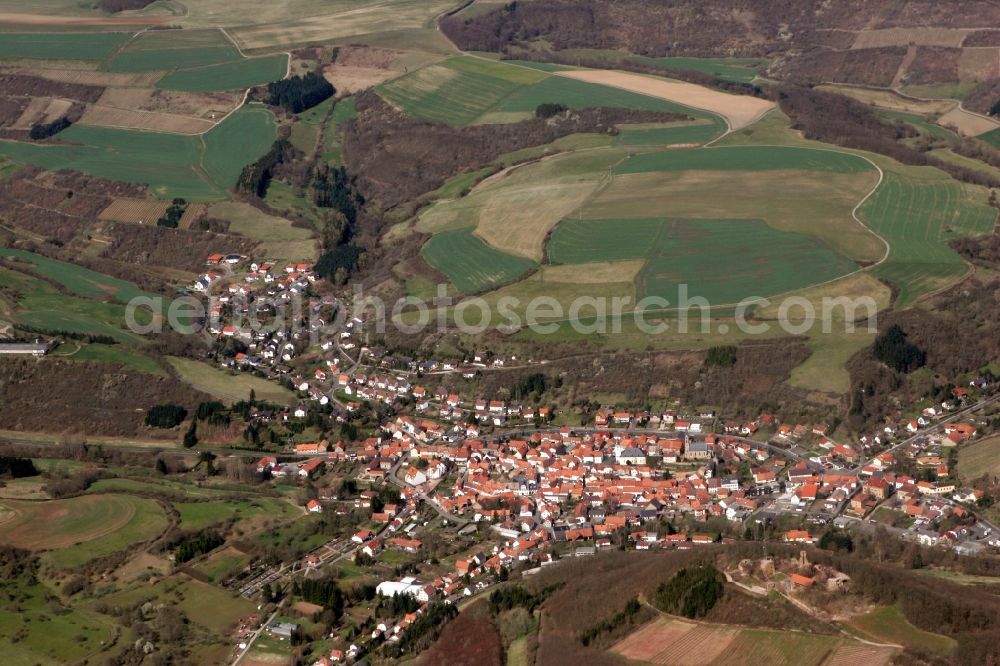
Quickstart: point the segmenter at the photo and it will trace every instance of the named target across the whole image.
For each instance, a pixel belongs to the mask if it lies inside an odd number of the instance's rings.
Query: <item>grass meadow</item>
[[[897,605],[884,607],[869,613],[851,619],[847,626],[876,640],[900,644],[941,656],[947,656],[951,654],[956,644],[954,640],[946,636],[925,631],[914,626],[906,619]]]
[[[247,399],[252,389],[257,399],[285,405],[295,396],[292,392],[273,382],[245,373],[231,374],[221,369],[194,360],[177,357],[168,357],[168,362],[178,373],[183,381],[217,398],[232,402]]]
[[[1000,474],[1000,436],[993,436],[977,440],[961,446],[958,453],[958,475],[967,482],[975,480],[986,474],[993,475]]]
[[[74,568],[94,559],[125,549],[133,544],[153,538],[166,529],[168,523],[165,513],[154,500],[119,494],[90,494],[69,499],[38,502],[20,502],[9,500],[0,501],[0,511],[13,513],[4,523],[6,543],[30,550],[47,550],[46,559],[57,568]]]
[[[15,322],[27,326],[49,330],[66,331],[80,334],[107,335],[122,343],[139,343],[143,339],[123,329],[125,306],[119,303],[97,301],[75,296],[59,291],[52,285],[45,281],[18,271],[0,268],[0,284],[19,296],[15,302],[11,302],[8,307]],[[0,296],[0,306],[5,302]]]

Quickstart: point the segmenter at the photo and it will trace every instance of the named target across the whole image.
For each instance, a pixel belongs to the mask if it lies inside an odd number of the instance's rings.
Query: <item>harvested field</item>
[[[78,122],[83,125],[162,132],[174,134],[195,135],[210,131],[215,125],[214,121],[187,116],[149,111],[123,109],[96,104],[89,106]]]
[[[827,660],[831,654],[840,659],[852,656],[860,658],[871,657],[874,661],[855,661],[850,663],[885,664],[896,651],[891,648],[875,647],[830,636],[739,628],[733,626],[688,622],[683,620],[661,616],[638,629],[612,647],[611,652],[631,660],[675,666],[737,665],[766,663],[793,666],[829,666]]]
[[[968,80],[981,81],[1000,77],[1000,49],[992,47],[984,48],[963,48],[959,58],[958,67],[959,79],[964,81]]]
[[[162,73],[154,72],[122,73],[80,69],[40,67],[33,69],[29,72],[20,72],[25,74],[29,73],[53,81],[75,84],[104,87],[132,88],[137,87],[151,87],[160,77]]]
[[[166,90],[149,87],[132,87],[128,88],[108,87],[97,102],[100,106],[112,107],[125,110],[150,111],[209,120],[220,118],[237,107],[242,100],[242,94],[230,92],[191,92]]]
[[[654,662],[659,654],[697,626],[693,623],[659,617],[638,629],[612,647],[611,651],[631,660]]]
[[[325,67],[323,73],[325,78],[335,87],[339,94],[348,94],[378,85],[398,75],[398,73],[393,70],[370,67],[342,66],[344,65],[336,64]]]
[[[169,202],[158,200],[132,199],[116,199],[98,215],[100,220],[107,220],[143,224],[155,224],[158,219],[164,215],[169,206]]]
[[[560,71],[554,75],[622,89],[716,113],[726,119],[732,129],[740,129],[752,123],[774,106],[772,102],[754,97],[728,94],[689,83],[671,81],[625,72],[597,70]]]
[[[636,277],[642,268],[644,263],[642,259],[617,261],[601,261],[569,265],[545,265],[538,271],[538,278],[540,282],[574,284],[601,284],[619,282],[632,282]]]
[[[71,108],[73,104],[71,100],[36,97],[31,99],[18,120],[11,126],[15,129],[30,129],[34,124],[51,122],[65,115]]]
[[[966,111],[957,105],[951,110],[940,116],[937,122],[942,126],[955,129],[962,134],[968,136],[974,136],[985,133],[1000,127],[1000,122],[993,119]]]
[[[970,31],[965,29],[935,28],[892,28],[860,31],[854,41],[852,49],[874,48],[892,46],[906,46],[912,43],[919,46],[932,46],[955,47],[961,46],[966,36]]]
[[[424,28],[436,16],[453,7],[451,0],[393,0],[388,2],[342,3],[344,10],[326,15],[289,19],[281,4],[277,4],[269,19],[267,10],[261,16],[258,3],[248,4],[244,16],[258,16],[259,25],[244,25],[229,31],[243,49],[256,49],[328,41],[375,33],[391,32]]]
[[[62,25],[85,26],[113,26],[150,25],[166,23],[171,21],[173,17],[165,16],[99,17],[95,18],[71,16],[45,15],[39,14],[12,12],[0,12],[0,23],[5,24],[36,25]]]
[[[338,49],[336,61],[324,68],[324,75],[335,87],[340,94],[349,93],[375,86],[402,73],[404,66],[395,64],[403,54],[396,50],[358,46],[345,46]]]

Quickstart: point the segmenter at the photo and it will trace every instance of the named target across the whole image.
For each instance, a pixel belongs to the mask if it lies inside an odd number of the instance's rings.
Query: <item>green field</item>
[[[533,262],[501,252],[491,247],[474,235],[472,227],[446,231],[436,234],[424,245],[421,254],[428,263],[447,275],[461,292],[470,293],[491,289],[517,278],[535,266]]]
[[[960,446],[958,452],[958,474],[964,481],[969,482],[977,479],[986,474],[993,475],[1000,473],[1000,436],[991,436]]]
[[[5,33],[0,36],[0,58],[20,58],[82,60],[102,60],[123,44],[131,37],[130,33],[99,32],[63,33]]]
[[[210,46],[190,48],[167,48],[161,49],[123,50],[108,62],[106,68],[113,72],[140,72],[162,70],[190,69],[240,60],[241,56],[233,45],[226,46]]]
[[[557,76],[550,76],[548,72],[508,63],[465,57],[455,57],[408,74],[379,86],[378,92],[391,103],[413,117],[454,125],[464,125],[475,122],[510,122],[530,117],[541,103],[561,103],[571,108],[610,107],[681,113],[697,118],[711,120],[720,134],[724,127],[722,120],[713,115],[664,100],[619,89]]]
[[[0,140],[0,153],[16,161],[32,164],[51,170],[71,168],[96,176],[133,183],[147,184],[158,197],[165,198],[182,197],[191,201],[217,200],[226,198],[225,190],[235,185],[242,167],[265,152],[274,140],[275,128],[271,113],[260,107],[243,107],[203,136],[190,136],[76,125],[59,134],[60,143],[44,145]]]
[[[224,122],[205,134],[203,138],[204,150],[199,166],[205,169],[213,181],[219,186],[228,190],[235,186],[244,167],[264,154],[271,146],[275,137],[275,127],[274,118],[271,112],[261,107],[244,107]]]
[[[74,568],[96,558],[108,555],[159,535],[168,526],[167,518],[156,501],[127,495],[112,494],[106,495],[93,494],[64,500],[53,500],[42,502],[19,502],[8,500],[0,501],[0,511],[14,513],[4,524],[5,533],[2,539],[5,543],[32,550],[47,550],[46,559],[58,568]]]
[[[758,68],[765,62],[758,59],[724,58],[712,59],[677,57],[649,58],[658,65],[671,69],[677,69],[692,70],[713,75],[722,80],[737,82],[748,83],[754,79]],[[638,58],[643,62],[646,58]]]
[[[776,230],[759,220],[687,220],[639,219],[635,220],[567,220],[557,226],[548,245],[550,259],[554,262],[572,264],[645,258],[646,262],[637,279],[638,297],[661,296],[675,303],[678,285],[687,284],[690,296],[702,296],[715,305],[735,303],[750,296],[770,296],[791,291],[839,277],[855,270],[857,266],[809,236]]]
[[[930,168],[911,168],[903,172],[886,172],[883,183],[860,211],[861,219],[888,242],[890,249],[888,259],[876,269],[876,273],[899,288],[898,307],[908,306],[921,296],[947,284],[967,271],[967,266],[960,256],[947,245],[948,241],[965,235],[989,233],[996,222],[996,211],[983,203],[976,202],[969,192],[969,187],[945,177],[938,170]]]
[[[767,62],[763,59],[755,58],[704,58],[682,57],[650,57],[637,55],[623,51],[579,48],[560,50],[559,54],[565,58],[579,57],[592,60],[597,59],[606,61],[606,68],[615,69],[617,64],[626,61],[667,69],[680,70],[689,70],[712,75],[722,80],[743,83],[750,83],[757,74],[757,70]],[[516,61],[527,66],[551,71],[569,68],[565,65],[527,61]]]
[[[758,171],[795,169],[800,170],[839,173],[856,173],[872,170],[872,165],[861,157],[838,151],[776,146],[754,146],[746,147],[689,148],[635,155],[615,168],[616,174],[693,170]]]
[[[246,373],[230,374],[224,370],[193,360],[169,356],[168,361],[179,374],[182,380],[211,395],[229,401],[236,401],[248,399],[251,389],[255,391],[256,399],[277,403],[283,405],[289,403],[295,394],[276,383]]]
[[[519,88],[544,79],[546,74],[495,62],[468,57],[455,57],[440,63],[426,67],[384,84],[378,88],[379,93],[391,103],[413,117],[455,125],[469,124]]]
[[[1000,128],[998,128],[977,136],[978,139],[987,143],[996,148],[1000,148]]]
[[[906,619],[898,606],[892,605],[854,618],[848,622],[849,626],[877,640],[895,643],[944,656],[950,655],[955,648],[955,641],[949,637],[925,631],[914,626]]]
[[[620,145],[632,146],[645,145],[662,145],[703,144],[716,136],[725,129],[721,122],[698,122],[692,123],[675,124],[658,127],[638,127],[621,126],[618,141]]]
[[[242,89],[282,79],[286,75],[288,58],[284,54],[245,59],[192,69],[185,69],[168,74],[156,83],[159,88],[192,92],[209,92]]]
[[[676,103],[629,91],[559,76],[550,76],[532,85],[523,87],[504,99],[492,110],[501,113],[533,113],[537,106],[543,103],[561,103],[571,108],[610,107],[679,113],[683,113],[696,118],[718,119],[708,112],[693,109]]]
[[[0,258],[13,259],[30,263],[32,271],[59,283],[69,291],[87,298],[98,299],[110,298],[127,304],[131,299],[141,296],[153,297],[153,294],[141,290],[134,283],[104,275],[76,265],[52,259],[22,250],[0,247]]]

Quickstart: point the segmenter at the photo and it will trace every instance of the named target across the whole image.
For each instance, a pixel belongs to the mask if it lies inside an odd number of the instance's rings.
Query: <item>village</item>
[[[320,575],[327,564],[349,560],[367,564],[396,551],[420,558],[422,530],[435,519],[443,529],[475,538],[450,571],[418,566],[412,574],[381,580],[376,593],[386,597],[406,596],[416,601],[417,608],[374,627],[366,642],[400,641],[411,623],[434,602],[454,603],[482,592],[514,571],[530,571],[609,549],[686,549],[734,539],[769,539],[810,545],[830,530],[880,530],[922,546],[948,548],[961,556],[1000,551],[1000,532],[973,510],[983,493],[958,485],[947,452],[978,435],[974,413],[996,400],[983,380],[958,388],[942,403],[914,406],[912,419],[849,442],[835,441],[827,424],[784,423],[773,413],[748,421],[722,420],[714,411],[636,410],[614,405],[600,406],[586,426],[561,425],[553,406],[465,393],[453,383],[427,380],[449,378],[469,380],[491,371],[544,365],[543,361],[496,356],[484,349],[462,359],[397,357],[369,344],[365,316],[345,314],[334,295],[318,296],[311,289],[317,278],[305,265],[278,266],[237,255],[210,255],[211,268],[191,290],[221,294],[212,300],[209,325],[221,366],[283,382],[300,397],[280,418],[303,419],[316,410],[342,422],[363,411],[383,416],[378,432],[357,441],[297,442],[258,460],[257,472],[279,481],[320,479],[316,495],[305,507],[308,512],[340,511],[344,503],[371,511],[369,520],[347,538],[331,542],[292,566],[263,572],[241,590],[250,595],[293,574]],[[248,314],[256,301],[268,301],[271,314],[300,295],[308,307],[281,325],[257,331],[221,323],[227,316]],[[321,483],[325,466],[354,465],[359,494],[346,498]],[[316,664],[359,659],[370,646],[354,644],[333,650]],[[265,632],[290,632],[287,623],[271,622]],[[385,488],[392,488],[396,501],[376,501]]]

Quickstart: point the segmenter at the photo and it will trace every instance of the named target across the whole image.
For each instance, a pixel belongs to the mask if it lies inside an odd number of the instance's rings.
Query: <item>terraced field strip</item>
[[[808,148],[773,146],[727,146],[701,149],[691,148],[633,155],[615,168],[615,174],[693,170],[760,171],[792,169],[838,173],[856,173],[873,170],[873,166],[865,159],[848,153],[832,150],[820,150]]]
[[[838,647],[830,658],[823,666],[856,666],[860,664],[866,666],[885,666],[889,664],[896,652],[894,648],[874,646],[858,643],[844,643]]]
[[[722,128],[719,123],[707,122],[675,124],[670,126],[634,128],[626,126],[620,127],[620,133],[618,139],[618,144],[627,146],[640,145],[688,145],[703,144],[717,136]]]
[[[126,32],[30,33],[12,33],[4,32],[0,40],[0,58],[27,58],[51,60],[55,59],[70,60],[103,60],[131,38],[132,32]]]
[[[747,664],[768,664],[772,666],[821,666],[839,647],[844,641],[836,637],[801,633],[750,629],[740,630],[738,637],[728,645],[726,649],[713,660],[714,666],[743,666]]]
[[[939,176],[935,170],[911,170],[906,173],[886,172],[884,182],[859,211],[861,219],[889,243],[890,251],[887,260],[875,269],[877,274],[899,288],[898,307],[906,307],[923,295],[940,288],[967,271],[967,266],[960,256],[948,246],[948,240],[962,236],[988,233],[993,230],[996,220],[996,211],[986,205],[975,202],[963,185]]]
[[[654,661],[657,656],[697,626],[693,623],[683,622],[662,617],[658,617],[630,634],[612,647],[611,651],[631,660],[642,661]]]
[[[720,58],[716,59],[704,58],[674,57],[650,58],[656,64],[671,69],[693,70],[713,75],[722,80],[745,83],[751,82],[757,75],[757,70],[767,62],[763,60],[750,58]]]
[[[428,263],[446,275],[458,289],[464,293],[471,293],[493,288],[517,278],[536,266],[534,262],[501,252],[491,247],[473,234],[472,227],[441,232],[433,236],[422,248],[421,254]]]

